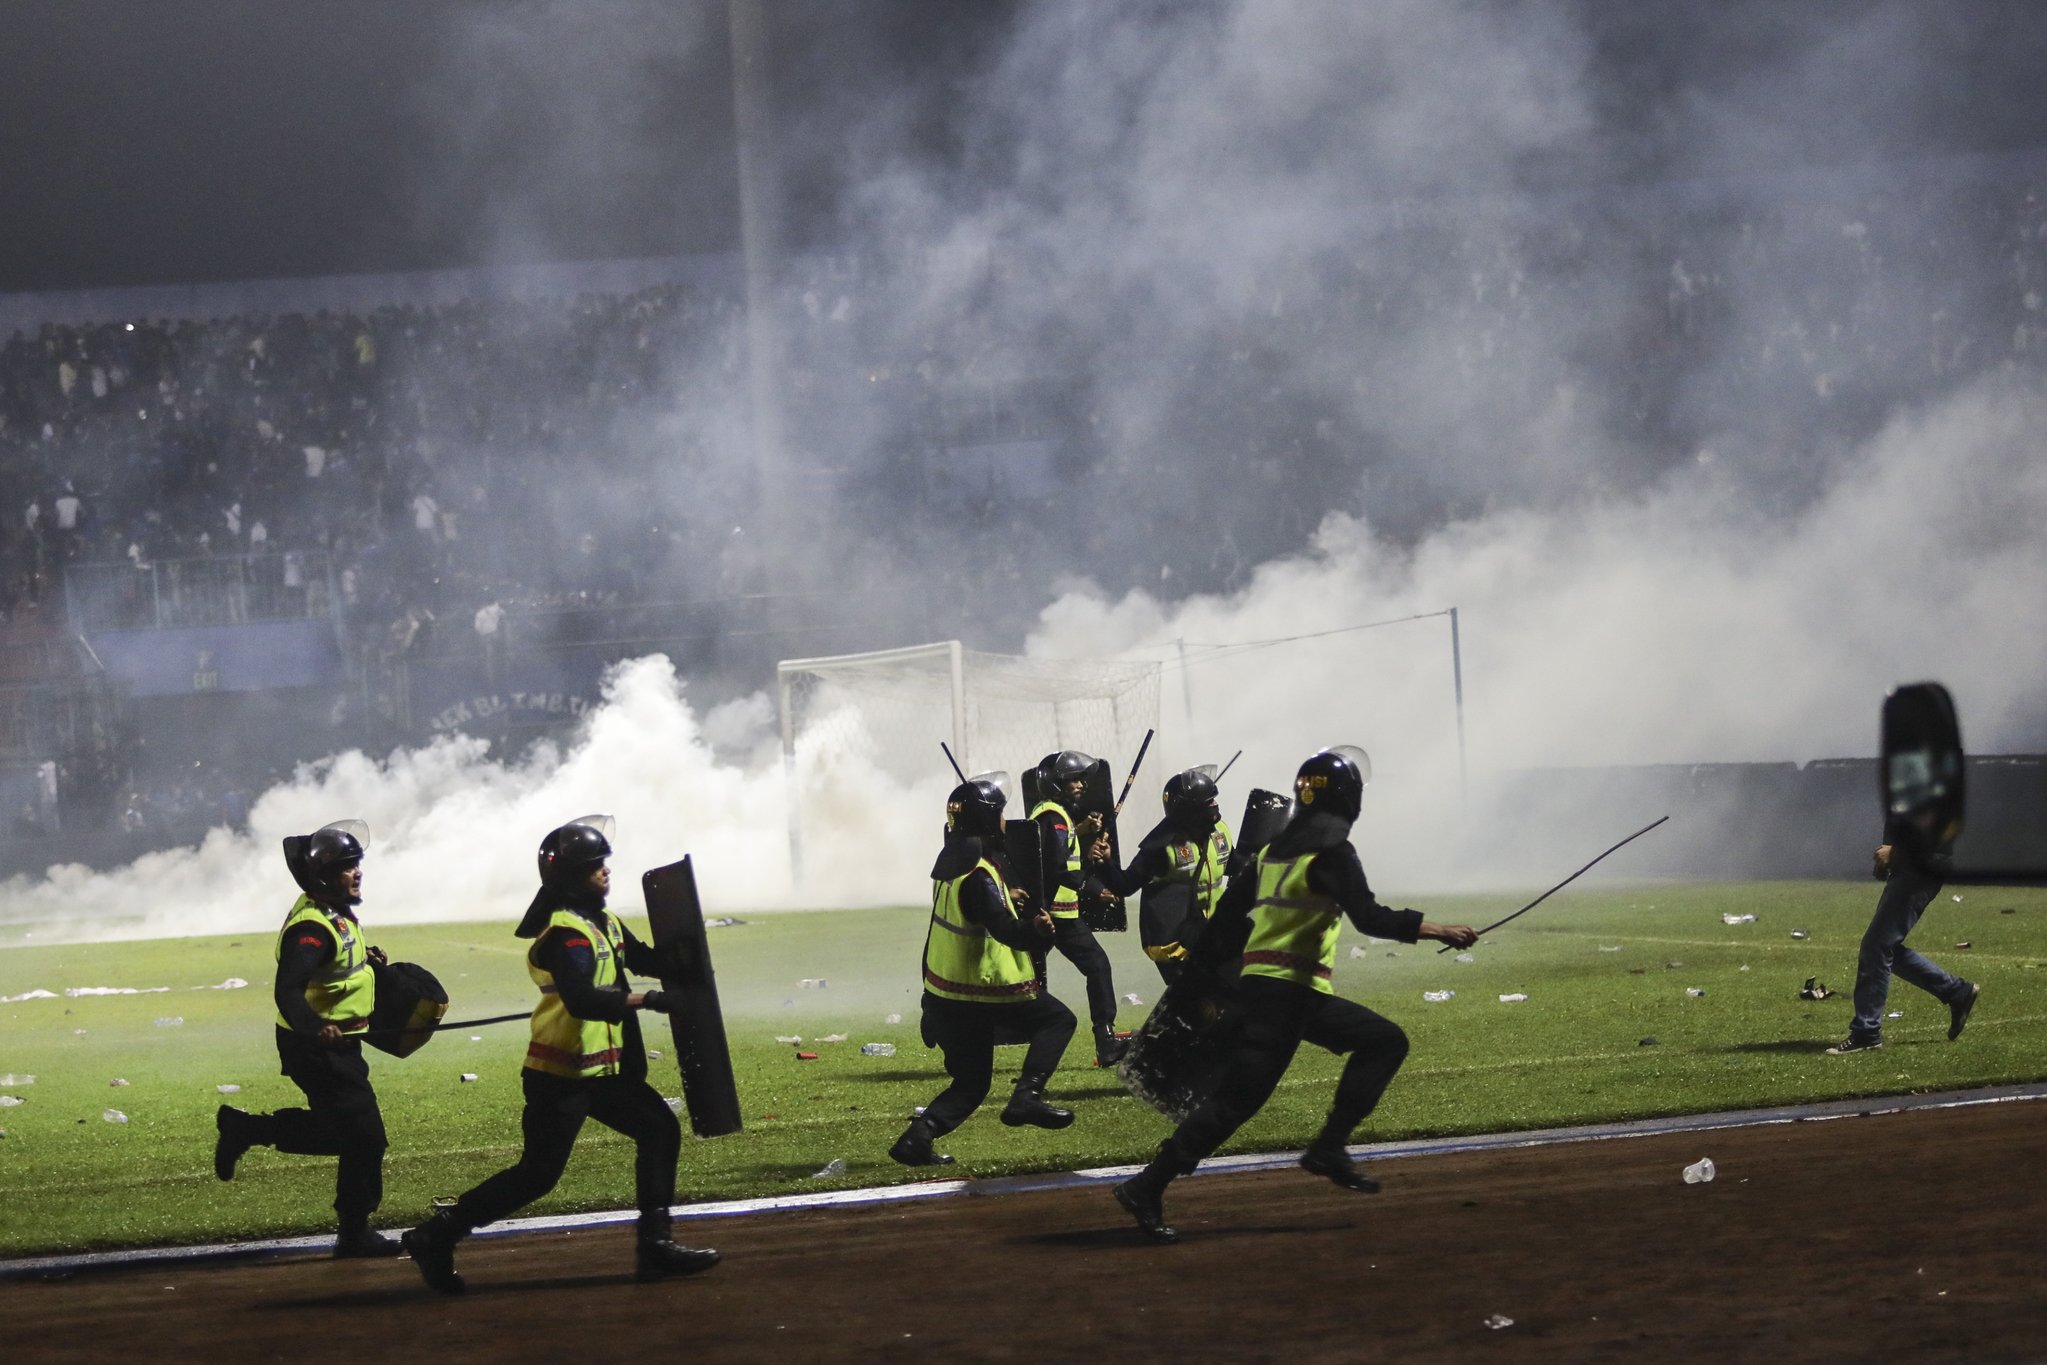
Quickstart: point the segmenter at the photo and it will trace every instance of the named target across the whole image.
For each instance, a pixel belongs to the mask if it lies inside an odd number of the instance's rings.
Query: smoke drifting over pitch
[[[1586,5],[1218,3],[1191,5],[1046,4],[1009,9],[963,67],[899,89],[857,81],[781,90],[785,165],[834,169],[806,230],[868,270],[842,344],[820,330],[806,343],[847,367],[971,335],[990,375],[1065,377],[1085,389],[1091,458],[1055,536],[937,522],[910,564],[889,564],[881,528],[813,505],[795,543],[765,553],[871,586],[876,601],[950,577],[962,556],[1014,554],[1046,605],[1028,634],[1032,654],[1178,656],[1171,643],[1267,640],[1455,605],[1461,609],[1473,784],[1524,766],[1808,758],[1872,752],[1877,697],[1893,681],[1939,675],[1956,691],[1976,751],[2047,749],[2040,602],[2047,599],[2047,477],[2032,454],[2047,408],[2038,372],[1986,354],[1897,368],[1840,350],[1840,331],[1786,333],[1786,298],[1863,336],[1921,324],[1934,299],[1957,335],[2022,289],[1981,256],[1984,228],[1903,170],[1760,176],[1833,134],[1882,157],[1925,150],[1926,93],[1959,78],[1932,64],[1924,7],[1874,3],[1775,21],[1772,54],[1688,94],[1637,89]],[[660,663],[624,669],[582,740],[507,766],[458,741],[374,762],[351,755],[257,804],[252,837],[9,894],[57,914],[146,905],[152,933],[271,924],[288,894],[275,841],[345,814],[373,823],[368,902],[377,919],[514,914],[531,890],[531,849],[548,826],[590,809],[620,815],[620,880],[693,849],[710,910],[921,900],[945,782],[907,794],[867,780],[857,753],[813,764],[847,818],[815,861],[840,873],[802,888],[788,883],[782,779],[758,701],[699,723]],[[1280,787],[1301,755],[1328,742],[1361,742],[1376,760],[1360,838],[1377,881],[1414,891],[1451,882],[1495,815],[1459,801],[1446,629],[1436,620],[1239,654],[1188,671],[1186,725],[1176,674],[1168,673],[1158,776],[1246,749],[1231,782]],[[745,483],[742,393],[708,366],[678,378],[671,421],[718,434],[701,478]],[[1685,309],[1714,270],[1716,310],[1677,360],[1639,354],[1642,310]],[[1698,215],[1713,232],[1634,236],[1615,199],[1664,225]],[[1866,383],[1853,409],[1809,417],[1852,364]],[[882,456],[863,421],[831,460],[871,471]],[[1602,178],[1735,174],[1735,180],[1581,191]],[[601,77],[590,50],[631,36],[589,32],[572,69]],[[887,645],[932,635],[907,607]],[[631,137],[567,119],[565,139]],[[1216,568],[1225,541],[1251,570]],[[1951,249],[1883,250],[1882,237]],[[492,24],[493,53],[521,35]]]

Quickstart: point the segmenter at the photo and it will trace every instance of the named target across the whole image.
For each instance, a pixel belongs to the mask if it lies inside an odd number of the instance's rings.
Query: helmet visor
[[[576,818],[566,823],[572,825],[583,825],[597,830],[605,839],[607,843],[611,842],[615,828],[615,818],[608,814],[594,814]]]
[[[1008,803],[1011,785],[1011,775],[1005,770],[992,770],[973,775],[968,781],[976,784],[985,783],[992,785],[1000,795],[1004,804]]]
[[[1350,745],[1338,745],[1327,748],[1324,752],[1339,755],[1351,763],[1359,773],[1361,785],[1368,785],[1372,776],[1372,768],[1369,756],[1361,747]]]
[[[363,850],[367,851],[371,843],[370,831],[366,821],[359,819],[343,819],[321,826],[320,831],[333,831],[351,836]]]

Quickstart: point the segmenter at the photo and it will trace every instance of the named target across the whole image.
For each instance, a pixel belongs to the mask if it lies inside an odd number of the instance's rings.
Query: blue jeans
[[[1913,869],[1900,856],[1894,863],[1869,926],[1861,942],[1854,998],[1855,1013],[1850,1030],[1851,1038],[1865,1042],[1880,1037],[1892,973],[1951,1005],[1967,995],[1970,985],[1903,943],[1942,888],[1942,882]]]

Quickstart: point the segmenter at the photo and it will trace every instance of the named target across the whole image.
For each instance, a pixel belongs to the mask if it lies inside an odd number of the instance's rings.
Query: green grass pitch
[[[1572,891],[1480,943],[1470,964],[1433,950],[1343,936],[1335,985],[1404,1025],[1414,1041],[1408,1065],[1357,1140],[1484,1132],[2042,1078],[2047,1065],[2047,890],[1972,887],[1941,895],[1911,941],[1985,990],[1964,1039],[1948,1043],[1945,1008],[1912,987],[1894,983],[1884,1050],[1834,1059],[1818,1049],[1846,1032],[1857,942],[1879,890],[1869,883],[1668,884]],[[57,996],[0,1004],[0,1094],[20,1101],[0,1109],[0,1256],[330,1230],[332,1160],[253,1150],[230,1185],[212,1175],[213,1108],[224,1100],[259,1111],[301,1102],[277,1069],[272,1034],[270,934],[50,947],[15,938],[0,954],[0,997],[46,989]],[[938,1058],[917,1039],[917,970],[926,913],[910,908],[760,916],[710,933],[748,1129],[709,1142],[686,1138],[679,1189],[691,1201],[916,1179],[884,1156],[911,1111],[943,1088]],[[525,1026],[515,1023],[446,1034],[407,1060],[371,1055],[391,1141],[381,1224],[400,1227],[516,1158]],[[1168,1127],[1093,1065],[1084,1020],[1051,1094],[1077,1108],[1078,1122],[1058,1134],[999,1126],[1002,1072],[990,1105],[942,1144],[971,1175],[1085,1167],[1142,1160]],[[454,997],[451,1019],[525,1010],[534,996],[508,923],[380,927],[368,906],[371,940],[436,972]],[[1225,1150],[1299,1147],[1320,1123],[1339,1062],[1305,1047],[1271,1103]],[[586,1130],[562,1185],[531,1213],[629,1207],[630,1146],[595,1124]],[[1122,1026],[1135,1027],[1161,987],[1130,935],[1108,935],[1118,989],[1145,1002],[1123,1005]],[[1485,924],[1519,903],[1511,897],[1425,899],[1417,905],[1435,919]],[[1080,978],[1055,956],[1051,988],[1084,1016]],[[68,997],[67,988],[162,986],[162,993]],[[1797,997],[1809,975],[1843,992],[1820,1004]],[[656,1087],[679,1094],[673,1058],[653,1062]],[[894,1043],[895,1057],[863,1056],[866,1042]],[[814,1178],[835,1157],[848,1163],[845,1176]],[[232,976],[248,979],[246,989],[203,989]],[[1755,923],[1724,925],[1722,913],[1755,914]],[[649,1045],[670,1051],[658,1023]]]

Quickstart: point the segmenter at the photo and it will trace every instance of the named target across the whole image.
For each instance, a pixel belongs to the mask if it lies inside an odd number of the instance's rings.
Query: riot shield
[[[448,994],[431,972],[417,964],[406,962],[380,963],[371,958],[374,981],[374,1002],[364,1042],[395,1057],[407,1057],[430,1041],[436,1027],[448,1010]]]
[[[1043,827],[1034,820],[1007,820],[1004,827],[1006,879],[1012,889],[1023,893],[1022,903],[1017,906],[1017,912],[1022,919],[1050,907],[1051,889],[1056,883],[1060,869],[1054,865],[1051,843],[1045,836]]]
[[[1130,1038],[1130,1046],[1115,1070],[1130,1093],[1179,1123],[1211,1092],[1225,1059],[1233,1029],[1228,1009],[1230,997],[1226,986],[1206,973],[1187,972],[1168,986],[1141,1028]]]
[[[1291,815],[1292,803],[1288,797],[1269,791],[1254,788],[1249,795],[1234,850],[1235,854],[1248,858],[1262,851],[1283,829]]]
[[[1037,806],[1043,797],[1043,786],[1040,774],[1036,767],[1024,768],[1020,776],[1020,789],[1024,810],[1027,814]]]
[[[1086,774],[1083,794],[1070,813],[1074,818],[1074,837],[1091,842],[1089,830],[1098,825],[1109,838],[1111,859],[1117,867],[1122,865],[1112,775],[1108,759],[1097,759]],[[1083,923],[1096,932],[1122,932],[1128,929],[1127,911],[1123,899],[1092,883],[1080,892],[1080,916]]]
[[[680,862],[646,872],[641,880],[655,946],[665,960],[661,983],[672,1004],[669,1020],[692,1130],[700,1137],[713,1137],[741,1131],[741,1113],[691,860],[686,856]]]

